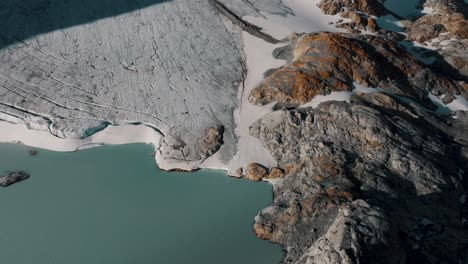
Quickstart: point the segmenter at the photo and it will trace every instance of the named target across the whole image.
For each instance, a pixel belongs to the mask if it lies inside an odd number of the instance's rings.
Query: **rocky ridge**
[[[275,183],[275,195],[274,204],[262,211],[256,219],[255,230],[258,236],[285,245],[289,250],[285,263],[353,263],[356,259],[373,263],[413,263],[417,260],[421,263],[437,263],[443,259],[449,259],[449,263],[455,263],[468,255],[468,245],[463,238],[468,235],[464,220],[468,217],[459,201],[465,190],[466,148],[456,142],[445,130],[453,129],[448,123],[441,127],[434,126],[419,113],[426,111],[413,104],[407,104],[382,93],[370,93],[353,96],[350,102],[326,102],[315,109],[309,108],[277,111],[259,120],[251,129],[251,133],[259,138],[278,160],[280,166],[286,173],[282,181]],[[420,232],[436,232],[422,240]],[[436,122],[450,123],[450,120],[436,120]],[[380,254],[373,255],[376,249]],[[464,120],[465,130],[468,123]]]
[[[435,1],[426,1],[425,6],[433,8],[433,12],[406,23],[407,36],[379,29],[374,36],[358,34],[368,28],[358,28],[360,23],[349,24],[350,34],[324,32],[304,34],[293,39],[289,45],[275,51],[274,55],[289,62],[286,66],[266,72],[264,80],[250,94],[250,102],[259,105],[275,103],[275,111],[263,117],[251,126],[250,133],[261,140],[278,162],[278,167],[252,175],[252,169],[247,178],[271,181],[274,186],[274,203],[257,214],[254,227],[257,237],[284,245],[286,252],[285,263],[468,263],[468,207],[466,203],[467,185],[465,177],[468,170],[468,120],[466,112],[453,110],[447,115],[439,115],[433,97],[441,98],[443,104],[448,105],[456,99],[466,102],[468,90],[464,77],[466,49],[447,48],[462,45],[466,40],[463,26],[466,21],[459,8],[462,1]],[[418,60],[400,41],[422,41],[413,36],[434,30],[433,23],[444,25],[440,34],[430,35],[428,40],[449,35],[450,45],[432,45],[431,55],[436,55],[436,62],[429,64]],[[366,1],[322,1],[319,6],[327,13],[358,14],[354,21],[364,17],[390,13],[366,5]],[[314,107],[308,107],[308,103],[318,96],[331,96],[331,92],[344,92],[350,95],[347,101],[336,101],[332,98]],[[268,175],[281,170],[281,176],[272,179]],[[453,12],[448,15],[437,15],[437,12]],[[370,88],[362,90],[357,85]]]
[[[457,95],[466,93],[462,86],[453,80],[428,68],[413,57],[392,41],[380,37],[330,33],[312,33],[300,37],[292,44],[294,52],[290,56],[291,63],[274,71],[256,88],[252,92],[249,99],[252,104],[266,104],[274,102],[296,105],[304,104],[317,95],[325,95],[335,91],[353,91],[353,82],[369,87],[378,87],[387,91],[413,100],[430,108],[432,104],[428,98],[429,92],[439,96],[444,94]]]

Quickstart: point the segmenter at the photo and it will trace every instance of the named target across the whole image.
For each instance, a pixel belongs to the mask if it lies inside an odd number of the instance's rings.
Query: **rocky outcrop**
[[[468,263],[467,223],[468,213],[466,197],[468,162],[468,115],[461,111],[453,113],[454,118],[435,114],[428,95],[442,96],[443,103],[448,104],[458,95],[467,98],[466,43],[467,36],[466,4],[459,0],[427,0],[424,5],[431,8],[433,12],[405,22],[407,41],[430,42],[434,61],[430,67],[422,63],[398,44],[405,36],[379,29],[370,15],[383,15],[389,13],[379,1],[368,1],[323,1],[319,4],[326,14],[340,14],[352,21],[336,25],[356,33],[360,30],[374,31],[377,36],[366,36],[354,34],[319,33],[303,35],[294,40],[289,47],[279,49],[275,54],[279,58],[288,60],[289,64],[278,69],[267,71],[264,81],[250,93],[250,102],[259,105],[277,102],[275,111],[262,118],[251,127],[250,134],[260,139],[278,162],[281,176],[274,181],[274,203],[260,212],[255,219],[254,230],[258,237],[284,245],[287,253],[284,263],[350,263]],[[355,83],[380,89],[367,93],[354,91],[349,102],[325,102],[314,108],[297,108],[318,96],[342,91],[351,92]]]
[[[212,155],[219,150],[223,143],[224,126],[219,126],[217,127],[211,127],[207,129],[206,128],[205,134],[202,138],[197,147],[200,151],[200,156],[204,158],[206,158]]]
[[[369,0],[322,0],[318,5],[322,10],[326,14],[334,15],[349,10],[353,11],[357,11],[366,13],[370,15],[377,15],[375,16],[385,15],[389,13],[387,9],[386,9],[381,1]]]
[[[410,54],[398,46],[395,42],[378,37],[331,33],[316,33],[302,36],[295,41],[292,62],[284,67],[278,69],[265,78],[263,82],[251,92],[249,100],[254,104],[261,105],[276,102],[289,105],[299,105],[307,102],[317,95],[325,95],[335,91],[352,91],[354,82],[369,87],[378,87],[392,93],[409,98],[429,108],[433,107],[428,98],[429,92],[437,95],[448,94],[460,94],[464,92],[463,88],[457,83],[446,77],[431,70],[420,63]]]
[[[245,171],[245,178],[250,180],[253,181],[259,181],[263,179],[268,173],[268,169],[260,164],[256,163],[251,163],[247,165]]]
[[[468,12],[468,7],[465,0],[427,0],[425,1],[424,2],[424,6],[432,9],[434,13],[445,14],[449,15],[455,13],[461,13],[467,16]]]
[[[439,37],[439,41],[433,41],[431,45],[437,49],[436,56],[440,56],[440,59],[433,63],[433,66],[438,69],[442,72],[448,75],[452,75],[458,79],[468,81],[468,39],[462,39],[456,40],[446,39],[446,37]]]
[[[448,38],[468,38],[468,22],[465,17],[462,13],[454,13],[452,14],[435,14],[427,15],[423,16],[414,22],[407,26],[406,32],[409,39],[415,41],[422,43],[435,38],[439,36],[440,34],[445,33]]]
[[[274,167],[270,169],[270,171],[267,176],[264,177],[264,179],[278,179],[283,178],[285,174],[283,169],[275,167]]]
[[[468,211],[460,201],[466,187],[467,156],[462,155],[463,142],[456,139],[450,131],[457,128],[449,120],[433,114],[414,104],[397,97],[379,93],[367,93],[353,96],[350,103],[340,102],[325,102],[314,109],[310,108],[276,111],[257,121],[251,129],[251,134],[259,138],[278,161],[285,174],[283,180],[275,183],[273,204],[259,213],[255,220],[254,229],[258,237],[285,245],[287,253],[284,263],[442,263],[464,263],[468,255],[466,220]],[[465,129],[468,123],[461,120]]]
[[[457,79],[466,81],[468,76],[468,54],[467,50],[468,28],[468,22],[466,18],[468,14],[468,8],[466,4],[463,0],[429,0],[424,3],[424,7],[429,8],[432,12],[425,14],[413,21],[404,21],[405,29],[407,35],[407,39],[411,41],[416,41],[426,46],[430,42],[434,60],[435,58],[434,67],[445,73],[454,77]]]
[[[30,176],[27,172],[23,171],[11,171],[13,172],[8,172],[6,176],[4,176],[0,177],[0,186],[3,187],[7,187],[11,185],[25,180],[29,178]]]
[[[339,28],[347,29],[350,33],[359,33],[366,30],[374,33],[379,32],[380,28],[377,23],[374,17],[364,14],[358,11],[353,11],[347,10],[340,13],[340,17],[347,18],[351,21],[347,22],[338,23],[336,26]]]

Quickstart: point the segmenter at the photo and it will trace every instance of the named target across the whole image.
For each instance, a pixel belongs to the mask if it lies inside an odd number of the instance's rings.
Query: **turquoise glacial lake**
[[[151,145],[141,144],[102,147],[75,152],[62,153],[40,150],[36,156],[29,156],[30,147],[17,144],[0,144],[0,172],[18,169],[29,171],[31,179],[0,190],[1,211],[0,218],[0,263],[13,264],[176,264],[184,263],[197,264],[241,264],[267,264],[279,263],[283,256],[280,246],[257,239],[253,232],[253,220],[256,214],[272,201],[271,186],[265,183],[255,183],[228,177],[224,172],[204,170],[193,173],[164,172],[158,169],[151,154],[155,150]]]

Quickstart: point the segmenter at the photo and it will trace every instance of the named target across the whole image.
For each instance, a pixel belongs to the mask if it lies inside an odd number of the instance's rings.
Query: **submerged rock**
[[[3,187],[7,187],[13,184],[20,182],[29,178],[30,176],[27,172],[23,171],[11,171],[13,172],[8,172],[7,176],[1,176],[0,179],[0,186]]]

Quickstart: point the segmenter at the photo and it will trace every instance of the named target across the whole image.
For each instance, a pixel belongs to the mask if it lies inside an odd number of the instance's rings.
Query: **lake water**
[[[29,147],[16,144],[0,144],[0,171],[21,169],[29,171],[32,177],[25,181],[0,190],[1,211],[0,216],[0,263],[12,264],[155,264],[204,263],[267,264],[279,263],[283,255],[280,247],[256,238],[253,232],[253,219],[258,212],[269,204],[272,198],[271,187],[265,183],[255,183],[227,177],[223,172],[205,170],[194,173],[163,172],[158,169],[151,155],[154,149],[151,145],[139,144],[101,147],[77,152],[62,153],[40,150],[36,156],[28,156]]]

